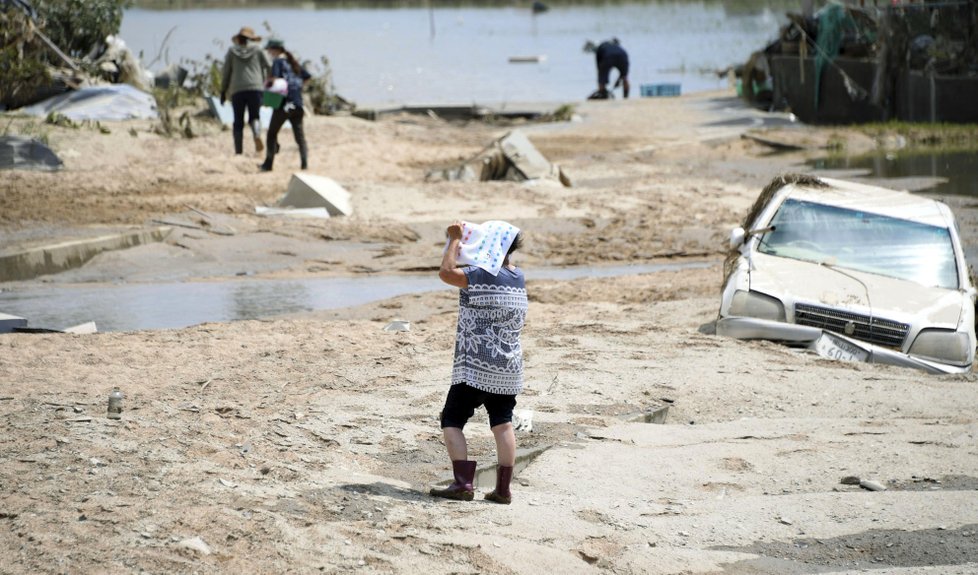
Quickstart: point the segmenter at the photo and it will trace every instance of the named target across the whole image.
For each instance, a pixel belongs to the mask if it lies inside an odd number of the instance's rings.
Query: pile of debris
[[[892,120],[965,123],[978,122],[978,109],[972,103],[978,95],[978,45],[973,41],[978,35],[978,11],[974,2],[952,1],[939,3],[896,3],[878,7],[860,6],[830,2],[815,13],[788,14],[789,23],[782,28],[778,39],[752,55],[740,72],[742,97],[759,107],[774,110],[789,110],[805,123],[844,124]]]
[[[558,165],[550,162],[539,152],[521,131],[515,129],[496,140],[474,156],[460,163],[431,170],[426,174],[426,181],[444,180],[453,181],[484,181],[501,180],[516,181],[539,180],[556,180],[566,187],[571,187],[571,181]]]
[[[0,70],[4,70],[4,80],[0,85],[0,110],[20,108],[68,91],[99,84],[129,84],[141,90],[148,90],[149,82],[137,59],[116,34],[121,20],[124,1],[107,0],[88,10],[80,10],[71,3],[53,1],[38,5],[37,11],[27,0],[0,0]]]

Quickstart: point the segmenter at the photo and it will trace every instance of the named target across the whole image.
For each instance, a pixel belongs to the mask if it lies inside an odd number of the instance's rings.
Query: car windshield
[[[958,288],[958,274],[950,231],[946,228],[870,213],[789,198],[781,206],[770,224],[774,228],[760,236],[758,251],[766,254],[808,261],[912,281],[927,286],[935,286],[952,289]]]

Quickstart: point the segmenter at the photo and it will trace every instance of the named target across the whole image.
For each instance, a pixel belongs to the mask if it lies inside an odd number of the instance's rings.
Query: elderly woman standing
[[[497,470],[495,489],[484,496],[487,501],[509,505],[513,499],[510,487],[515,464],[516,441],[512,419],[517,395],[523,390],[523,354],[520,340],[526,317],[528,302],[523,272],[511,263],[511,255],[522,245],[522,231],[507,222],[491,221],[480,225],[457,221],[447,227],[448,243],[443,254],[439,277],[443,282],[460,289],[455,351],[451,383],[441,415],[443,438],[452,465],[454,481],[446,488],[431,488],[430,494],[437,497],[469,501],[474,498],[474,479],[478,463],[468,459],[467,442],[463,429],[477,408],[484,406],[488,414],[490,429],[496,442]]]
[[[272,171],[274,159],[279,147],[277,139],[278,133],[286,120],[290,122],[295,140],[299,148],[301,167],[304,170],[308,168],[308,149],[304,133],[303,121],[304,113],[302,95],[303,86],[312,77],[286,48],[282,39],[270,38],[266,44],[266,48],[273,59],[271,74],[272,79],[278,78],[285,79],[287,86],[287,92],[281,105],[273,111],[268,132],[265,162],[258,167],[263,171]]]
[[[257,153],[263,151],[259,113],[262,102],[262,92],[265,80],[269,73],[271,66],[270,62],[258,43],[262,39],[249,27],[242,27],[238,34],[232,37],[233,44],[226,54],[223,70],[221,98],[222,106],[230,93],[234,116],[233,131],[235,154],[243,154],[244,113],[248,110],[248,117]]]

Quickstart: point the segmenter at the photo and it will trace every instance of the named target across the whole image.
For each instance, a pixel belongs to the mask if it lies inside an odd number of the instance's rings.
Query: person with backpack
[[[305,137],[303,123],[304,112],[302,94],[303,85],[312,77],[301,65],[291,52],[285,49],[283,40],[271,37],[264,46],[272,58],[271,75],[265,86],[270,87],[275,79],[280,78],[285,80],[287,91],[280,105],[274,109],[268,130],[265,162],[258,167],[263,171],[272,171],[274,158],[279,149],[277,139],[279,131],[286,120],[290,122],[295,139],[299,148],[301,170],[308,169],[308,148]]]

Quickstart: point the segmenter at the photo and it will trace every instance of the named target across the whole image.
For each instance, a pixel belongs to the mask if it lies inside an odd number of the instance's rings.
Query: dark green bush
[[[12,108],[32,103],[48,92],[53,93],[52,80],[49,67],[64,68],[67,64],[41,39],[41,33],[63,52],[72,58],[78,67],[96,72],[91,62],[80,61],[87,56],[96,57],[104,46],[106,37],[117,33],[121,25],[124,9],[130,4],[130,0],[38,0],[33,3],[36,13],[36,20],[32,20],[26,12],[14,4],[0,4],[0,104]]]
[[[31,22],[24,12],[18,10],[0,11],[0,80],[0,103],[15,107],[31,100],[36,90],[47,84],[50,79],[43,59],[38,56],[44,50],[40,40],[34,33]]]
[[[37,11],[42,30],[60,49],[73,58],[80,58],[89,54],[92,49],[103,44],[107,36],[117,34],[121,25],[124,9],[130,5],[130,0],[43,0],[34,2],[34,6]]]

